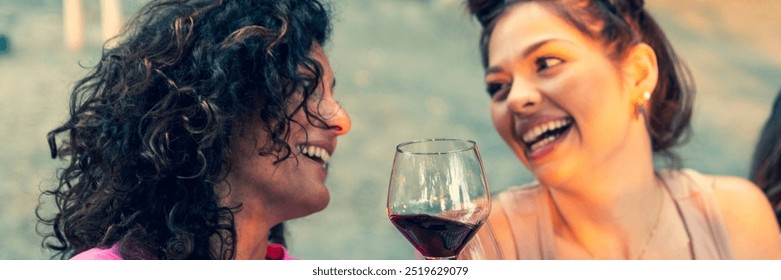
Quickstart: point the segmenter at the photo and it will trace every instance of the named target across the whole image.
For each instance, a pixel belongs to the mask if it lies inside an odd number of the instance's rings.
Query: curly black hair
[[[146,4],[125,28],[113,47],[104,46],[101,59],[88,75],[76,83],[71,95],[69,119],[47,134],[52,157],[65,160],[66,166],[58,171],[58,184],[52,190],[44,190],[36,213],[40,223],[52,232],[41,231],[43,246],[56,251],[54,258],[66,259],[93,247],[108,247],[118,243],[124,259],[154,258],[159,259],[233,259],[236,249],[233,215],[242,205],[229,206],[221,205],[217,189],[229,167],[231,137],[240,137],[251,119],[259,117],[270,137],[270,144],[263,147],[260,154],[276,156],[276,163],[290,157],[292,150],[286,142],[295,112],[303,109],[313,124],[327,126],[321,116],[308,111],[307,103],[321,78],[322,66],[309,56],[314,46],[326,43],[331,29],[329,8],[316,0],[161,0]],[[44,217],[42,204],[46,196],[53,196],[57,209],[53,217]],[[293,113],[287,111],[288,104],[299,90],[305,96]],[[269,237],[273,241],[284,242],[281,224],[273,228]]]

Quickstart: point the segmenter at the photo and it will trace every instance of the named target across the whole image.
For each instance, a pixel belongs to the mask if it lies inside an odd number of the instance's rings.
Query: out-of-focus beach
[[[383,0],[379,1],[333,0],[334,30],[331,42],[326,48],[338,81],[336,96],[352,117],[353,131],[340,139],[332,161],[328,182],[332,200],[325,211],[289,222],[289,247],[294,256],[304,259],[413,259],[413,248],[390,223],[384,210],[394,145],[408,140],[426,138],[469,138],[478,142],[493,192],[534,180],[496,134],[490,119],[477,47],[479,27],[466,13],[461,0]],[[98,1],[84,1],[86,45],[80,51],[68,51],[63,45],[62,2],[41,0],[23,1],[0,0],[0,34],[8,36],[11,44],[8,54],[0,54],[0,233],[0,259],[47,259],[52,253],[42,249],[35,212],[41,190],[53,187],[55,173],[61,162],[50,158],[45,134],[64,120],[67,114],[69,93],[75,81],[88,72],[81,65],[92,66],[99,55],[101,43]],[[781,1],[769,0],[734,1],[730,0],[651,0],[647,4],[692,72],[698,89],[691,140],[679,150],[686,166],[700,171],[746,177],[757,135],[768,115],[772,100],[781,88],[781,22],[776,17],[781,11]],[[146,1],[121,1],[123,14],[127,18]]]

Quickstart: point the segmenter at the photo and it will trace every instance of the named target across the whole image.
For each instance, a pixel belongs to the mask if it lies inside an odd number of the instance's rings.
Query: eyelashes
[[[501,74],[503,72],[501,71],[495,74],[489,74],[487,78],[486,87],[486,91],[491,99],[495,101],[503,100],[512,87],[512,77],[505,78],[502,76],[508,76],[513,74],[511,73],[506,73],[509,75]],[[535,78],[543,78],[550,77],[558,73],[557,68],[565,63],[564,59],[554,56],[539,56],[533,60],[533,66],[529,66],[534,74]],[[495,75],[498,77],[492,78],[490,77]]]
[[[535,60],[536,71],[537,73],[541,73],[549,69],[559,65],[565,62],[561,59],[557,57],[551,56],[543,56],[536,59]]]
[[[507,83],[487,83],[486,88],[486,92],[488,93],[489,97],[493,99],[496,97],[497,93],[503,93],[508,91],[509,87]]]

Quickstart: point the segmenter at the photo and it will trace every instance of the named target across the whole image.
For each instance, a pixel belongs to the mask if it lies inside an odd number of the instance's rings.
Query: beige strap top
[[[549,195],[537,182],[524,186],[514,187],[502,192],[495,197],[489,221],[480,230],[477,235],[463,251],[461,257],[476,259],[557,259],[554,241],[555,238],[549,206]],[[676,171],[664,171],[662,175],[687,230],[694,259],[732,259],[728,238],[713,192],[713,181],[707,179],[696,171],[688,169]],[[496,244],[496,240],[514,240],[514,244]]]

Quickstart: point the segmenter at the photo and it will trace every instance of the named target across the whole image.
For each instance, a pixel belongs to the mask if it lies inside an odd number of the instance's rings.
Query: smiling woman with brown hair
[[[469,0],[469,9],[483,26],[480,44],[488,93],[491,98],[491,114],[496,129],[518,158],[535,176],[537,181],[521,187],[511,188],[495,196],[490,218],[462,258],[549,259],[773,259],[781,257],[781,242],[768,201],[757,186],[746,180],[735,177],[707,175],[683,167],[671,149],[682,143],[688,133],[693,97],[685,69],[678,60],[664,33],[645,9],[642,0]],[[655,159],[668,159],[669,167],[661,170],[654,165]],[[493,242],[494,248],[477,248]],[[493,254],[479,256],[480,249]]]
[[[317,0],[221,0],[166,0],[152,2],[144,7],[115,46],[104,49],[101,60],[88,75],[77,83],[72,95],[70,116],[66,123],[48,133],[52,156],[65,159],[68,165],[59,172],[59,185],[43,194],[54,196],[58,212],[51,219],[38,213],[42,223],[51,226],[52,232],[44,233],[44,245],[57,251],[60,258],[90,259],[278,259],[287,257],[283,247],[273,242],[284,242],[281,222],[323,210],[330,200],[325,183],[328,159],[336,147],[337,137],[350,131],[350,118],[334,99],[333,90],[335,79],[322,45],[327,42],[330,26],[329,11]]]

